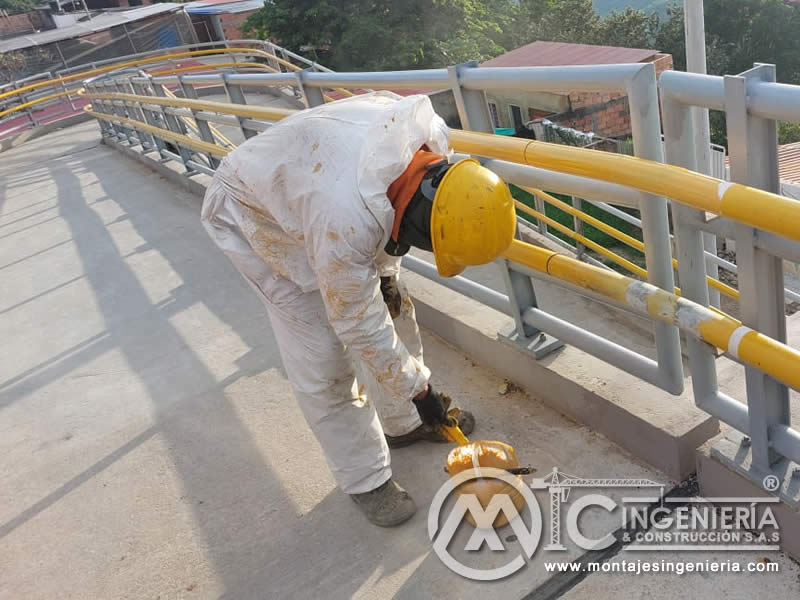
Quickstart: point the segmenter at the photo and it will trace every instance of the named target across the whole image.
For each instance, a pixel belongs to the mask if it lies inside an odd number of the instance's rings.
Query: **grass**
[[[584,222],[583,229],[583,235],[592,241],[619,254],[640,266],[644,266],[644,258],[643,254],[604,232]],[[638,240],[642,240],[641,229],[589,203],[584,203],[582,209],[586,213],[614,228]],[[574,231],[573,216],[550,204],[545,201],[545,215]],[[511,190],[513,196],[522,203],[536,210],[535,201],[533,195],[526,191],[512,185]],[[593,257],[603,262],[614,269],[627,274],[627,271],[615,263],[587,249]],[[552,228],[548,228],[549,233],[574,246],[575,240]],[[520,212],[520,216],[535,225],[539,225],[535,218]],[[553,193],[552,195],[566,203],[570,203],[569,196]],[[633,216],[640,217],[637,210],[622,208]]]

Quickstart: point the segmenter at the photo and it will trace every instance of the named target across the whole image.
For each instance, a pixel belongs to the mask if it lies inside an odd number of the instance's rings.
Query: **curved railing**
[[[37,112],[62,104],[63,111],[47,115],[49,123],[74,115],[83,107],[75,99],[86,79],[125,69],[135,68],[157,75],[209,71],[224,71],[244,72],[251,70],[274,73],[288,72],[292,73],[308,69],[326,73],[330,70],[270,42],[254,40],[240,40],[221,43],[216,42],[178,47],[122,57],[40,74],[0,86],[0,138],[40,125]],[[233,62],[218,62],[219,57],[232,57]],[[21,115],[27,117],[20,122],[10,122]],[[195,63],[187,66],[180,66],[187,61]],[[346,95],[352,93],[342,89],[340,93]]]

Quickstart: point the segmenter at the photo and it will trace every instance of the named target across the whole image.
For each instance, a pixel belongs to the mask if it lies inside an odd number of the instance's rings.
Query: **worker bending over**
[[[206,193],[202,209],[202,221],[211,236],[265,303],[288,377],[301,410],[321,446],[337,482],[375,525],[392,526],[409,519],[416,509],[413,500],[391,477],[389,449],[422,440],[445,441],[440,426],[448,421],[448,400],[430,385],[412,302],[398,277],[400,258],[411,246],[433,252],[439,274],[448,277],[459,273],[467,266],[492,262],[509,246],[516,224],[512,200],[504,182],[473,159],[447,164],[448,130],[426,96],[401,97],[380,91],[297,112],[239,146],[222,161]],[[456,418],[467,435],[474,427],[474,417],[464,410]]]

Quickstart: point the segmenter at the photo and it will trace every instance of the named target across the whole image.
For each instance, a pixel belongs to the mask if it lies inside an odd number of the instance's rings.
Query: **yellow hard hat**
[[[492,262],[510,246],[516,229],[516,219],[513,201],[507,186],[497,175],[473,159],[464,159],[451,166],[444,175],[436,190],[431,215],[431,240],[437,268],[440,275],[447,277],[458,275],[467,267]]]

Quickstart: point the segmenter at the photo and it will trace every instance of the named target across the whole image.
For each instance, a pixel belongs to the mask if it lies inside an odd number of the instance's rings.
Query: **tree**
[[[291,49],[313,55],[322,63],[339,70],[372,70],[422,68],[455,63],[471,59],[481,60],[495,56],[505,51],[504,43],[511,39],[509,31],[516,5],[514,0],[273,0],[248,19],[245,26],[262,38],[268,37]]]
[[[779,144],[787,144],[800,142],[800,123],[779,122],[778,127],[778,132]]]
[[[555,41],[592,44],[596,38],[599,18],[594,11],[591,0],[552,0],[540,20],[536,25],[536,39]]]
[[[35,0],[0,0],[0,10],[4,10],[10,13],[14,13],[27,11],[32,9],[39,3]]]
[[[650,48],[653,44],[659,31],[660,22],[657,13],[648,14],[630,7],[621,12],[613,11],[606,17],[598,22],[595,40],[599,43],[604,45],[634,48]]]

